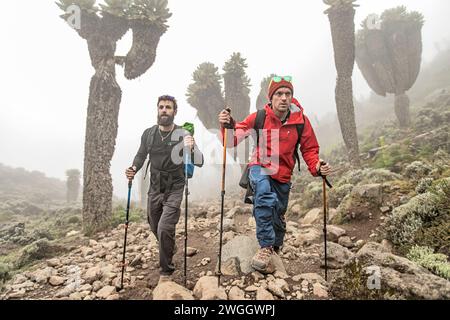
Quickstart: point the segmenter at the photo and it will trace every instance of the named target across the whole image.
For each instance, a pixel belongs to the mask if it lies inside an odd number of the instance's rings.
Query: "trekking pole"
[[[123,279],[124,277],[125,263],[126,247],[127,235],[129,220],[130,199],[131,197],[132,179],[129,179],[128,184],[128,196],[127,203],[126,216],[125,229],[125,233],[123,249],[122,269],[121,280],[119,291],[123,289]]]
[[[227,152],[226,148],[227,144],[227,129],[231,129],[231,125],[224,124],[223,149],[223,163],[222,170],[221,193],[221,206],[220,229],[219,251],[218,262],[218,286],[220,286],[221,268],[222,245],[223,222],[224,210],[225,183],[226,161],[226,156]],[[231,109],[227,108],[225,109],[229,112],[231,112]]]
[[[332,188],[332,186],[324,175],[320,174],[318,174],[322,177],[323,187],[323,205],[324,217],[323,222],[324,242],[324,253],[325,261],[324,259],[325,273],[325,281],[327,281],[328,268],[327,267],[327,206],[326,189],[326,185],[328,185],[328,187]],[[326,165],[326,162],[322,161],[320,165]]]
[[[188,182],[188,166],[187,166],[189,159],[189,154],[185,147],[185,201],[185,229],[184,250],[184,285],[186,288],[187,284],[187,251],[188,231],[188,227],[187,223],[188,215],[188,197],[189,193]]]

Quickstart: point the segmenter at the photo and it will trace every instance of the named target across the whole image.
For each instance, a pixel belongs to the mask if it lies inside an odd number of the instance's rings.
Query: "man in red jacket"
[[[268,92],[269,103],[264,107],[266,114],[259,145],[255,149],[249,164],[249,183],[254,193],[253,212],[256,222],[256,233],[260,248],[252,260],[252,268],[262,272],[271,272],[268,268],[271,256],[277,252],[283,244],[286,229],[285,214],[287,208],[291,183],[291,178],[295,163],[294,151],[298,141],[297,124],[303,124],[303,130],[300,141],[300,150],[312,176],[327,175],[331,172],[331,167],[319,158],[319,146],[311,124],[307,117],[303,113],[303,109],[293,95],[294,91],[290,76],[282,77],[274,76],[270,82]],[[255,127],[256,113],[250,114],[243,122],[236,123],[227,110],[223,110],[219,115],[219,119],[222,129],[227,125],[234,128],[234,147],[250,135]]]

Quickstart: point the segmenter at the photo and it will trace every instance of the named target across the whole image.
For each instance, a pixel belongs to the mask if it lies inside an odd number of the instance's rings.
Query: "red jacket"
[[[297,140],[297,135],[296,124],[300,124],[304,123],[303,133],[300,142],[300,149],[302,156],[306,163],[310,172],[313,176],[317,176],[316,165],[319,160],[319,146],[314,132],[309,120],[305,115],[303,121],[303,109],[297,100],[293,98],[290,110],[290,115],[286,122],[282,124],[281,120],[276,116],[269,105],[265,105],[266,115],[262,136],[260,134],[260,146],[266,147],[267,153],[267,158],[259,150],[259,146],[253,153],[249,165],[251,166],[257,164],[273,170],[272,178],[282,183],[290,182],[291,176],[296,163],[294,155],[294,151]],[[226,143],[229,147],[238,145],[245,138],[250,135],[255,124],[256,116],[256,112],[251,114],[244,120],[234,125],[234,144]],[[278,160],[268,162],[264,159],[278,159]],[[279,147],[276,149],[276,141],[279,141]],[[259,159],[258,155],[262,155],[263,160]],[[222,138],[224,131],[222,127]],[[277,140],[272,143],[273,138]],[[227,135],[227,138],[231,137]]]

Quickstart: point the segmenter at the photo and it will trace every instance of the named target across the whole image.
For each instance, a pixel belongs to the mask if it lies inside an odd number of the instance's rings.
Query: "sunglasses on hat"
[[[288,81],[286,82],[291,82],[292,80],[292,76],[274,76],[272,79],[273,82],[278,83],[282,81],[283,80]]]

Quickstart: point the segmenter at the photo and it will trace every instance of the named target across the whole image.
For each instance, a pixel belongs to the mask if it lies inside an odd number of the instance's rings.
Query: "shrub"
[[[407,255],[407,258],[415,262],[421,266],[429,270],[433,273],[450,281],[450,265],[447,260],[446,254],[434,253],[432,248],[427,247],[413,246]]]

